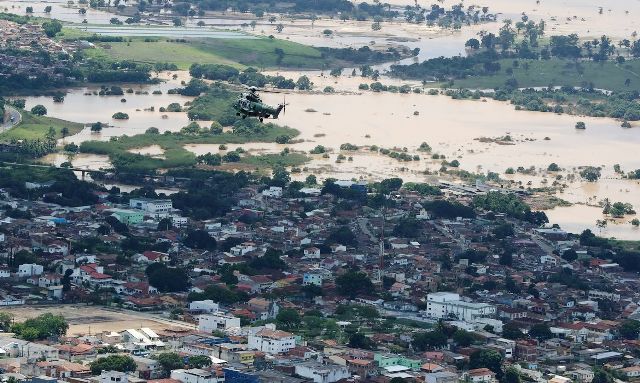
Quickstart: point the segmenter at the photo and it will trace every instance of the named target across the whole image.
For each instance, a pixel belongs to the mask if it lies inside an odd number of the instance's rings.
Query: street
[[[4,123],[0,124],[0,133],[4,133],[7,130],[15,126],[21,122],[22,117],[18,110],[10,106],[5,105],[6,114],[7,118]]]

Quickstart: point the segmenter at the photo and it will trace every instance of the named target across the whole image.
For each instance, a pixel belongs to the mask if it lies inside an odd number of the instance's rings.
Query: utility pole
[[[380,236],[379,250],[380,252],[380,262],[379,269],[380,267],[381,279],[384,268],[384,236],[386,216],[386,208],[383,201],[382,214],[382,220]]]

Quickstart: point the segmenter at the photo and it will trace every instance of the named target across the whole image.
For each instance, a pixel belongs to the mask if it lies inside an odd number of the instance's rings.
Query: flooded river
[[[432,160],[416,151],[421,142],[428,142],[434,153],[444,154],[448,160],[458,159],[461,169],[479,173],[495,172],[503,175],[508,167],[535,167],[537,174],[529,176],[519,175],[517,179],[536,187],[554,179],[544,171],[553,161],[563,169],[562,175],[575,174],[579,166],[602,166],[603,179],[597,183],[571,182],[559,197],[573,203],[596,203],[604,198],[631,203],[640,209],[640,182],[618,179],[613,170],[614,164],[620,164],[626,172],[640,168],[640,160],[635,151],[640,144],[640,129],[620,129],[619,122],[609,119],[584,118],[546,113],[516,111],[510,104],[494,101],[456,101],[444,96],[431,96],[424,94],[399,94],[366,92],[361,94],[315,94],[291,93],[286,96],[289,106],[279,122],[298,129],[303,142],[292,145],[258,144],[237,145],[253,153],[277,153],[286,147],[307,152],[321,144],[330,150],[328,159],[316,154],[303,176],[309,173],[346,179],[376,179],[399,175],[407,180],[425,181],[424,171],[437,172],[441,166],[441,160]],[[164,84],[138,87],[140,91],[164,90],[162,95],[126,94],[124,105],[116,96],[83,96],[87,89],[74,89],[61,104],[55,104],[47,98],[35,97],[27,98],[27,108],[42,102],[49,110],[49,115],[75,121],[91,122],[96,120],[107,121],[114,125],[95,135],[87,131],[66,139],[77,143],[90,139],[106,139],[111,136],[139,134],[151,126],[164,130],[176,131],[188,123],[185,113],[164,113],[170,117],[164,120],[158,108],[171,102],[185,103],[190,98],[166,94],[166,90],[179,85],[176,80]],[[399,162],[389,157],[363,149],[356,152],[341,152],[339,148],[344,142],[364,147],[375,145],[421,155],[421,161]],[[560,223],[563,217],[574,220],[595,213],[589,220],[579,219],[577,223],[565,221],[570,227],[591,226],[602,216],[593,208],[584,208],[580,216],[560,209],[550,215]],[[78,156],[72,162],[80,167],[98,168],[108,166],[105,158]],[[621,238],[634,237],[637,233],[628,224],[604,229]],[[197,154],[219,151],[217,145],[188,145],[187,149]],[[498,138],[506,135],[513,137],[514,145],[479,142],[479,138]],[[124,111],[130,114],[129,121],[114,121],[109,118],[116,111]],[[139,149],[142,154],[163,156],[159,147]],[[574,127],[576,120],[586,121],[586,131],[577,131]],[[57,163],[64,162],[66,157],[59,155],[49,159]],[[157,108],[155,112],[136,111],[153,105]],[[267,95],[265,101],[275,103],[277,95]],[[339,153],[347,157],[341,163],[336,162]],[[317,82],[337,80],[314,78]],[[355,78],[350,80],[354,84],[361,80]]]
[[[618,121],[516,111],[509,104],[492,101],[457,101],[441,96],[365,93],[355,94],[361,78],[344,76],[339,79],[318,76],[318,72],[309,72],[318,90],[328,85],[352,94],[310,94],[292,93],[287,95],[288,110],[279,122],[300,130],[302,142],[294,145],[256,144],[240,145],[251,153],[276,153],[286,147],[307,152],[319,144],[330,149],[329,159],[316,154],[301,177],[311,173],[345,179],[377,179],[399,175],[408,180],[419,181],[434,180],[423,172],[438,172],[442,160],[433,160],[416,151],[422,141],[429,143],[434,152],[445,155],[447,160],[458,159],[461,169],[479,173],[496,172],[505,178],[504,171],[509,167],[536,168],[535,174],[514,176],[525,186],[543,186],[553,181],[555,175],[546,173],[547,166],[554,161],[562,168],[563,183],[568,185],[558,197],[579,205],[547,212],[552,221],[573,232],[591,228],[605,236],[637,240],[639,232],[628,223],[630,218],[617,225],[610,224],[602,230],[595,228],[595,221],[602,218],[601,209],[590,206],[605,198],[615,201],[628,202],[640,210],[640,182],[621,179],[613,171],[613,166],[619,163],[625,172],[640,168],[640,159],[635,152],[640,144],[640,128],[621,129]],[[85,96],[97,88],[72,89],[62,104],[54,104],[50,98],[31,97],[26,100],[28,109],[36,104],[45,104],[51,116],[78,122],[108,122],[110,126],[97,135],[87,129],[65,141],[78,143],[87,140],[142,133],[149,127],[176,132],[188,123],[185,113],[160,113],[159,108],[174,102],[183,104],[191,98],[167,94],[167,90],[179,86],[179,79],[158,85],[130,87],[136,91],[149,93],[118,96]],[[384,22],[382,31],[372,32],[370,22],[343,22],[326,18],[316,21],[312,29],[309,21],[280,19],[285,28],[278,37],[313,45],[338,47],[401,44],[422,49],[418,59],[464,54],[464,42],[482,30],[496,31],[501,23],[465,27],[460,31],[443,31],[423,25],[412,25],[396,22]],[[547,34],[578,33],[582,36],[598,36],[605,33],[616,38],[629,38],[640,23],[640,0],[554,0],[488,0],[477,4],[489,6],[492,13],[499,12],[500,19],[518,19],[523,11],[534,20],[544,19],[547,23]],[[275,33],[274,26],[262,19],[254,31],[244,26],[250,18],[230,19],[208,14],[204,21],[210,26],[267,35]],[[356,152],[340,152],[339,148],[344,142],[364,147],[375,145],[421,155],[421,161],[401,162],[363,148]],[[603,179],[597,183],[565,180],[567,176],[576,174],[579,166],[602,166]],[[52,17],[78,23],[82,20],[75,9],[67,7],[65,1],[53,2]],[[98,156],[77,155],[71,159],[74,165],[89,168],[108,168],[108,159]],[[40,16],[46,4],[0,0],[0,6],[16,13],[28,5],[33,5],[35,14]],[[93,24],[106,24],[111,17],[109,13],[90,10],[85,17]],[[511,135],[514,145],[502,145],[476,140],[482,137],[496,138]],[[187,149],[197,154],[218,151],[217,145],[189,145]],[[161,149],[154,147],[137,150],[151,156],[162,156]],[[114,112],[127,112],[131,118],[124,121],[110,119]],[[69,159],[59,154],[48,157],[48,161],[59,164]],[[579,119],[587,123],[586,131],[575,131],[574,126]],[[414,0],[387,0],[396,5],[412,5]],[[280,102],[279,96],[269,95],[264,98],[269,103]],[[325,28],[335,32],[330,39],[322,35]],[[400,81],[384,78],[383,83],[401,85]],[[460,1],[444,0],[444,7]],[[346,157],[341,163],[336,163],[339,153]],[[420,5],[428,6],[433,2],[419,0]],[[162,95],[152,95],[153,90],[160,90]],[[188,19],[191,26],[200,19]],[[195,27],[183,30],[199,33]]]

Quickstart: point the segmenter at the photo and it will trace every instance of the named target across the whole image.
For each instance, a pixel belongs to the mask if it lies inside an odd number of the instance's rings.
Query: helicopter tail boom
[[[279,115],[283,110],[285,106],[284,104],[279,104],[277,108],[275,109],[275,113],[273,114],[273,118],[276,119],[277,119]]]

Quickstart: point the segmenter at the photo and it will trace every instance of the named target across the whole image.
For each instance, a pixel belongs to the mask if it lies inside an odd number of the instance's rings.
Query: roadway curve
[[[0,124],[0,133],[3,133],[19,124],[22,120],[22,116],[20,112],[16,109],[10,106],[5,105],[6,117],[6,121]]]

